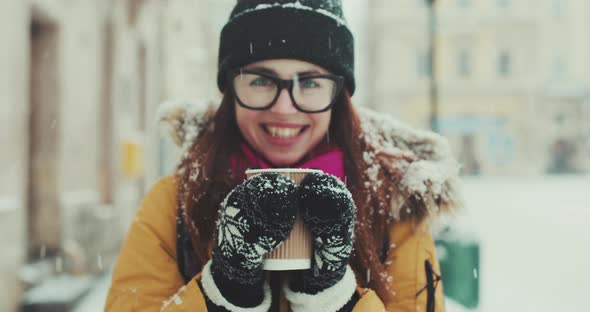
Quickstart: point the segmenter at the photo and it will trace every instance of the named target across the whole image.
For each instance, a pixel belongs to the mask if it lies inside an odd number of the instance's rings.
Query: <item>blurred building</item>
[[[541,78],[540,99],[537,106],[543,121],[542,127],[547,139],[547,147],[548,155],[546,172],[553,173],[569,173],[583,171],[590,172],[590,58],[590,38],[587,33],[590,28],[590,2],[582,0],[566,1],[555,1],[548,1],[545,5],[543,18],[546,22],[542,28],[543,38],[543,46],[548,47],[541,52],[542,57],[543,71]]]
[[[439,112],[438,119],[440,132],[451,140],[452,147],[463,164],[465,174],[538,174],[547,171],[553,161],[552,146],[562,140],[575,140],[580,152],[572,156],[571,165],[581,169],[588,166],[588,104],[590,85],[590,65],[586,56],[590,51],[590,40],[585,30],[589,29],[590,3],[583,0],[562,1],[502,0],[477,1],[473,0],[436,0],[437,26],[435,63],[439,92]],[[430,108],[428,82],[432,69],[427,39],[428,15],[426,0],[372,0],[370,8],[369,34],[373,37],[369,51],[373,51],[371,68],[374,90],[370,98],[370,105],[423,128],[429,127]]]
[[[163,34],[161,2],[148,0],[108,1],[82,0],[74,1],[21,0],[0,2],[0,39],[3,47],[0,53],[0,122],[2,128],[0,134],[3,150],[0,154],[0,218],[2,254],[0,258],[0,311],[14,311],[23,291],[56,274],[83,275],[102,271],[111,264],[135,210],[146,183],[158,174],[156,165],[159,137],[153,121],[156,108],[162,97],[161,81],[163,74],[161,42]]]
[[[212,100],[218,101],[222,98],[216,83],[219,34],[233,7],[235,0],[187,0],[183,1],[167,1],[163,6],[163,73],[164,77],[161,82],[163,101],[184,101],[199,102]],[[151,176],[151,182],[157,177],[172,174],[179,155],[179,150],[170,139],[167,132],[160,128],[159,141],[157,145],[158,161],[156,174]]]

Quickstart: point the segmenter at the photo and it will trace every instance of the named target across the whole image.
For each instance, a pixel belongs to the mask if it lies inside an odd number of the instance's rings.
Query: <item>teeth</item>
[[[290,138],[295,136],[299,133],[301,129],[289,128],[269,127],[267,127],[268,130],[270,134],[274,137],[286,138]]]

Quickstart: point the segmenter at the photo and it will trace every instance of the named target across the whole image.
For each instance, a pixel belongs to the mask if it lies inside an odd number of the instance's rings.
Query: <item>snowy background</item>
[[[590,232],[587,225],[590,214],[590,199],[588,195],[590,176],[564,176],[560,177],[525,178],[475,178],[465,179],[465,194],[472,227],[480,238],[481,246],[481,271],[478,275],[481,284],[481,308],[477,311],[579,311],[584,309],[590,274]]]

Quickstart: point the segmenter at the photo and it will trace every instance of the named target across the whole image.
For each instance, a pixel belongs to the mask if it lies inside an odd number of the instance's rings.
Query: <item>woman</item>
[[[159,180],[146,195],[121,251],[107,301],[107,311],[147,310],[190,311],[445,311],[438,262],[428,225],[433,217],[458,205],[457,184],[457,165],[451,157],[446,142],[437,135],[413,130],[387,117],[353,107],[350,98],[355,90],[353,63],[353,38],[343,17],[340,0],[272,0],[268,1],[238,1],[221,34],[218,85],[224,96],[220,106],[169,105],[162,109],[160,118],[173,126],[174,137],[184,150],[176,175]],[[262,269],[262,258],[286,239],[298,211],[313,235],[314,253],[311,269],[280,274],[267,274]],[[325,172],[307,176],[298,187],[281,175],[265,174],[245,179],[245,169],[275,167],[314,168]]]

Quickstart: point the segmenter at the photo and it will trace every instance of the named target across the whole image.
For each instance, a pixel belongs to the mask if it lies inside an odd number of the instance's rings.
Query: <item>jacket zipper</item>
[[[428,260],[426,260],[425,263],[425,267],[427,282],[427,300],[426,311],[429,312],[434,312],[435,308],[435,289],[433,275],[433,271],[432,266]]]
[[[441,276],[434,272],[432,265],[429,260],[425,260],[425,270],[427,283],[425,287],[420,290],[416,295],[417,298],[425,289],[427,293],[426,312],[435,312],[435,295],[436,287],[438,286],[438,282],[441,280]]]

